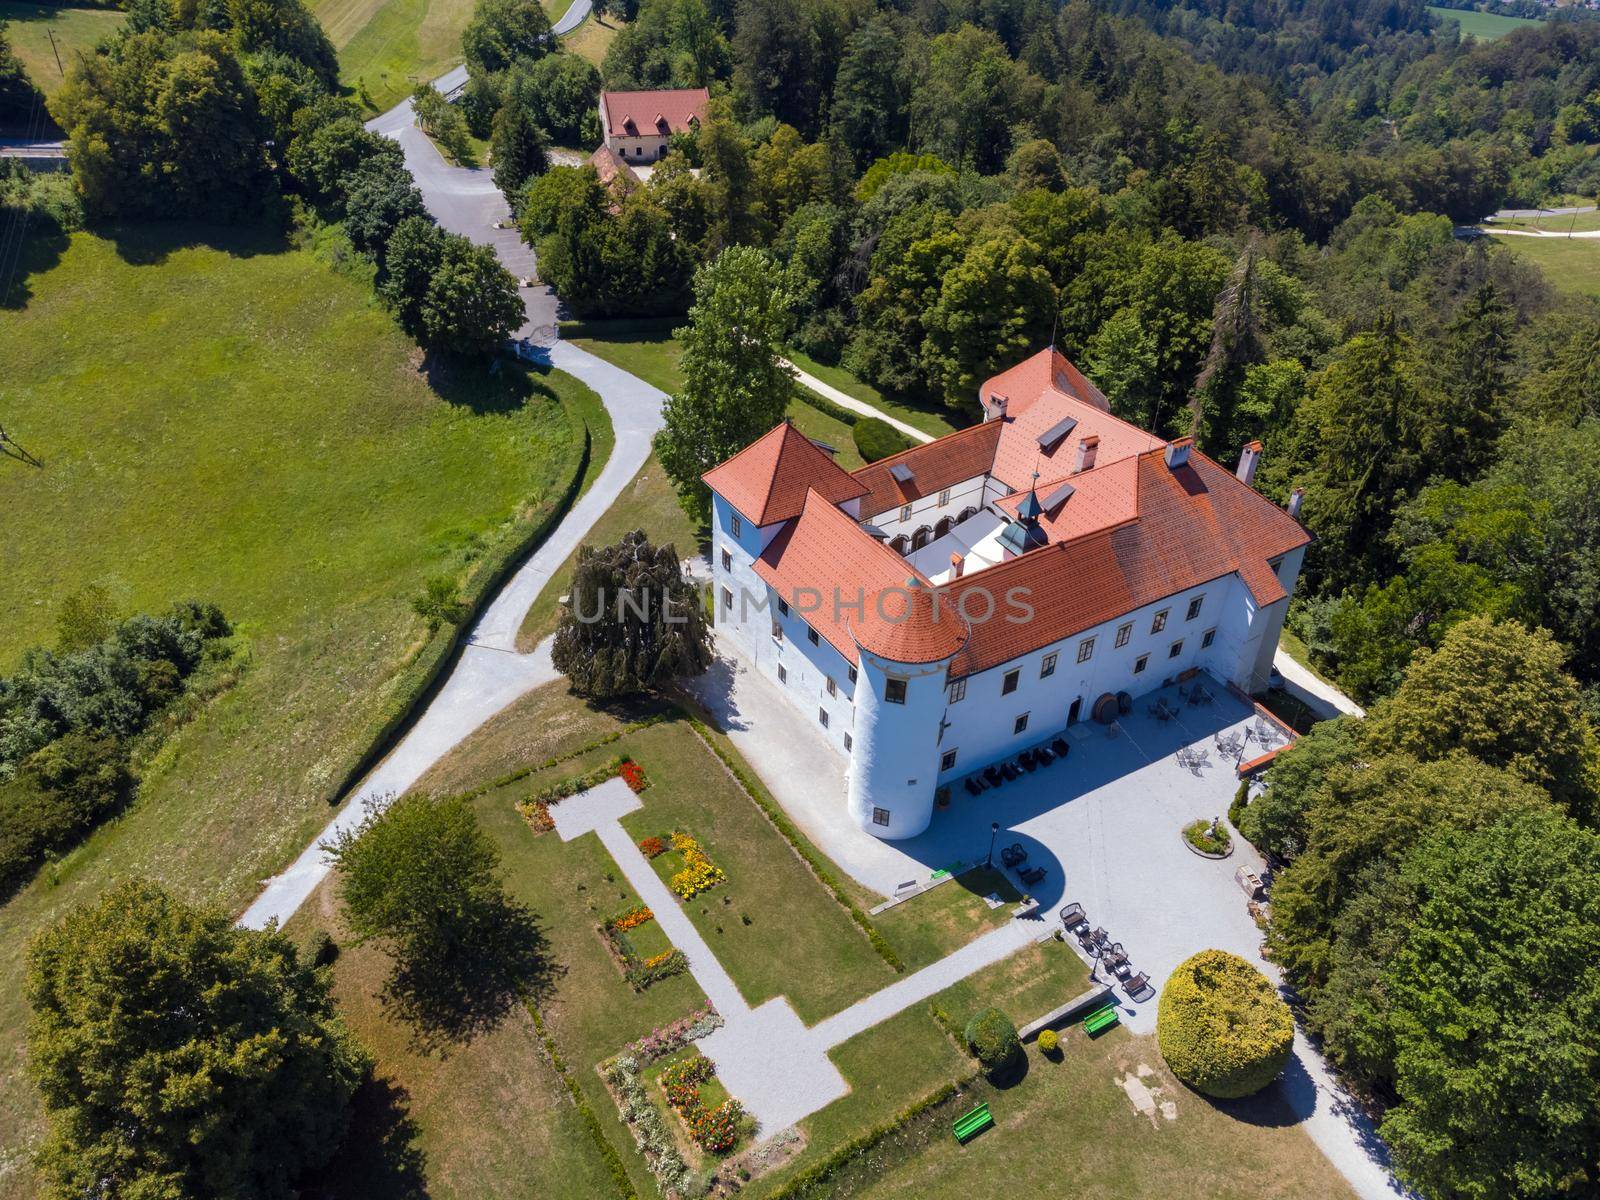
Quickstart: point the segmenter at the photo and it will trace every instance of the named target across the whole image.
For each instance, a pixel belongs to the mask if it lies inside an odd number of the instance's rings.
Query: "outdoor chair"
[[[1002,849],[1001,856],[1003,865],[1009,869],[1018,868],[1027,858],[1027,851],[1019,844],[1015,844]]]
[[[1069,931],[1076,930],[1087,925],[1086,914],[1081,903],[1074,902],[1062,907],[1059,914],[1064,927]]]
[[[1079,943],[1086,953],[1093,957],[1098,957],[1101,951],[1091,932],[1081,932],[1078,936]]]
[[[1019,759],[1021,766],[1030,773],[1036,770],[1039,765],[1035,755],[1030,751],[1023,754]]]
[[[976,796],[980,794],[986,789],[977,781],[976,777],[970,776],[965,780],[965,786],[970,795]]]
[[[1131,1000],[1140,995],[1151,987],[1146,973],[1140,972],[1122,981],[1122,987]]]
[[[1008,761],[1002,765],[1001,770],[1003,775],[1009,780],[1014,780],[1020,777],[1021,772],[1014,763]]]
[[[992,765],[985,768],[983,774],[991,786],[998,786],[1003,781],[1003,777],[997,767]]]
[[[1025,885],[1032,886],[1044,879],[1048,873],[1044,867],[1034,867],[1019,872],[1019,877]]]
[[[1103,950],[1109,949],[1111,942],[1109,935],[1103,927],[1096,927],[1090,935],[1093,939],[1096,945]]]
[[[1058,756],[1064,758],[1068,755],[1069,745],[1064,738],[1056,737],[1052,743],[1052,747]]]

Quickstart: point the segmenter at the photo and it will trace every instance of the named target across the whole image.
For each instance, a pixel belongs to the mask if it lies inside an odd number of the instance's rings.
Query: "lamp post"
[[[988,867],[992,868],[993,850],[999,827],[998,822],[991,822],[991,841],[986,861]]]

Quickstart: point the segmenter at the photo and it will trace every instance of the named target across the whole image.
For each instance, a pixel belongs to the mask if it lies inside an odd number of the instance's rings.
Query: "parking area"
[[[1071,748],[1067,758],[974,796],[958,785],[948,808],[936,811],[930,830],[915,838],[887,843],[860,830],[847,818],[840,758],[763,677],[736,658],[723,659],[718,718],[807,836],[863,885],[887,897],[909,881],[927,881],[935,871],[983,861],[990,851],[992,822],[995,863],[1004,848],[1018,843],[1028,854],[1026,866],[1044,868],[1044,879],[1024,889],[1052,913],[1071,900],[1083,904],[1092,925],[1105,928],[1158,992],[1174,965],[1201,948],[1227,949],[1259,963],[1260,935],[1233,874],[1241,864],[1258,871],[1264,866],[1251,847],[1236,837],[1231,857],[1214,861],[1191,852],[1179,833],[1191,821],[1225,814],[1239,783],[1234,764],[1255,758],[1283,737],[1250,706],[1207,675],[1200,678],[1210,702],[1190,705],[1191,688],[1172,686],[1139,698],[1113,726],[1082,722],[1065,733]],[[1153,1028],[1154,1002],[1131,1006],[1126,1018],[1135,1029]],[[1164,701],[1166,720],[1155,712]]]

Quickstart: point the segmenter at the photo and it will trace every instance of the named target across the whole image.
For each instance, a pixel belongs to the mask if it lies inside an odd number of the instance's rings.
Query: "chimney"
[[[958,579],[962,577],[964,570],[964,558],[958,553],[952,553],[950,556],[950,563],[953,574],[952,579]]]
[[[1287,514],[1293,518],[1298,519],[1305,496],[1305,489],[1297,487],[1293,490],[1287,506]]]
[[[1176,469],[1186,464],[1193,446],[1194,442],[1192,437],[1184,437],[1173,441],[1168,444],[1165,451],[1165,461],[1169,469]]]
[[[1094,467],[1096,458],[1099,439],[1097,435],[1091,435],[1080,440],[1078,446],[1075,473],[1089,470]]]
[[[1237,478],[1248,486],[1252,486],[1259,463],[1262,451],[1262,444],[1258,439],[1246,444],[1243,448],[1236,472]]]
[[[985,420],[1003,419],[1007,413],[1008,397],[992,392],[983,402]]]

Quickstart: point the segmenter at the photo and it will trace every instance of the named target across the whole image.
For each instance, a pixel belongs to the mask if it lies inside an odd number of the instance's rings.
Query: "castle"
[[[1260,443],[1247,445],[1234,472],[1199,453],[1187,437],[1168,442],[1112,415],[1105,397],[1060,353],[1047,349],[988,381],[979,389],[984,422],[848,473],[787,421],[704,475],[713,497],[711,552],[717,627],[849,758],[848,812],[863,829],[889,840],[914,836],[929,826],[938,790],[981,768],[1050,740],[1081,719],[1110,719],[1133,698],[1198,669],[1253,693],[1264,688],[1309,537],[1297,519],[1253,490]]]

